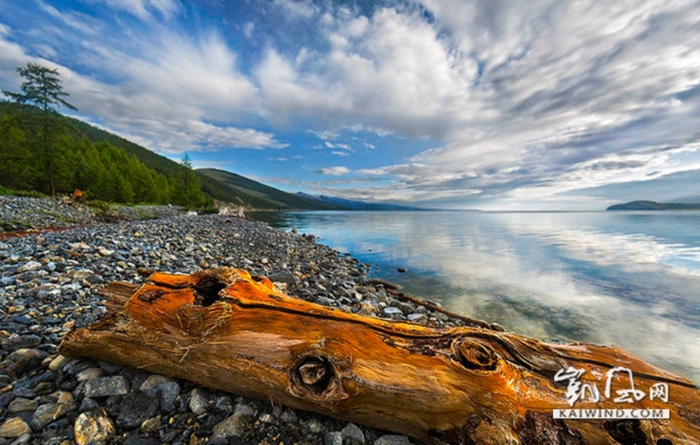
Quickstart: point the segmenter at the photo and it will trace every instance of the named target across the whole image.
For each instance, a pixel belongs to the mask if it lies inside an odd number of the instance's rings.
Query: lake
[[[700,212],[456,212],[354,212],[305,212],[259,213],[252,216],[279,228],[317,235],[320,242],[352,255],[370,266],[370,274],[403,285],[406,292],[421,298],[440,302],[446,308],[467,316],[500,323],[509,330],[547,340],[580,341],[619,346],[660,367],[675,371],[700,383]]]

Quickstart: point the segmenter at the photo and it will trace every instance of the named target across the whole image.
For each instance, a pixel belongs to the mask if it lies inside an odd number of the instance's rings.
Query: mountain
[[[700,210],[700,203],[659,203],[654,201],[642,200],[613,205],[607,208],[606,211],[623,211],[640,210],[644,211],[655,210]]]
[[[348,208],[338,204],[316,200],[297,194],[288,193],[260,183],[240,175],[217,169],[205,168],[207,169],[197,169],[196,172],[202,180],[202,187],[204,191],[214,198],[228,201],[258,209],[274,209],[287,210],[291,209],[302,210],[347,210]]]
[[[322,195],[316,196],[309,195],[298,191],[297,195],[310,199],[325,203],[337,205],[349,210],[362,210],[407,211],[425,210],[427,209],[408,206],[385,203],[376,203],[359,201]]]

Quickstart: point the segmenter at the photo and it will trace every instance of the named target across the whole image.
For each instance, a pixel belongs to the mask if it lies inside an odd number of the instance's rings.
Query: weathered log
[[[617,348],[582,344],[555,345],[510,333],[479,327],[437,328],[360,316],[299,300],[280,293],[267,278],[252,277],[243,270],[223,268],[186,275],[154,273],[142,287],[127,283],[112,283],[101,291],[108,301],[109,315],[94,325],[68,333],[60,348],[62,355],[94,357],[193,381],[199,384],[396,432],[437,443],[464,444],[696,444],[700,442],[700,392],[691,380],[653,366]],[[669,410],[669,420],[606,420],[554,419],[553,410],[583,409],[609,409],[608,416],[618,409],[637,409],[639,415]],[[628,403],[612,399],[627,396]]]

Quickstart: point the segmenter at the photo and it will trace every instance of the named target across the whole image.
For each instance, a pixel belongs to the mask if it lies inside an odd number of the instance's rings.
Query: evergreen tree
[[[38,106],[42,112],[42,141],[44,162],[49,189],[52,196],[56,195],[56,180],[55,176],[56,162],[56,141],[52,140],[52,131],[57,121],[53,115],[57,114],[56,107],[63,106],[72,110],[78,110],[64,99],[68,94],[62,90],[61,83],[57,69],[50,69],[29,61],[26,66],[17,68],[17,72],[26,79],[21,85],[22,94],[3,90],[3,94],[9,97],[19,104],[29,103]]]
[[[25,133],[19,125],[17,125],[18,115],[6,113],[0,114],[0,182],[3,185],[12,189],[25,189],[30,188],[31,177],[33,176],[31,154],[27,148],[27,137]]]
[[[188,208],[195,208],[206,204],[207,199],[201,189],[201,185],[198,177],[192,168],[192,164],[189,156],[186,152],[181,161],[181,167],[175,179],[171,197],[174,202]]]

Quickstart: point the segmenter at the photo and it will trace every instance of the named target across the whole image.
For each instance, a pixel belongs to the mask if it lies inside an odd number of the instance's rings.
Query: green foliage
[[[77,109],[64,99],[69,94],[62,90],[61,83],[57,69],[51,69],[29,62],[24,68],[20,67],[16,70],[25,80],[21,85],[22,93],[14,93],[3,89],[2,94],[9,97],[17,104],[28,104],[38,106],[42,111],[40,119],[41,138],[33,138],[32,143],[36,144],[40,139],[42,156],[37,165],[44,165],[47,182],[46,186],[51,195],[55,197],[57,184],[56,176],[63,178],[61,170],[68,168],[65,162],[65,148],[63,134],[62,120],[56,118],[56,107],[63,106],[73,110]],[[7,135],[16,145],[20,134],[8,130]],[[20,150],[14,149],[16,155]],[[18,174],[14,170],[11,174]],[[19,165],[26,165],[24,162]]]
[[[112,204],[106,201],[100,200],[90,200],[85,203],[90,207],[94,208],[99,211],[106,212],[108,212],[111,208]]]

